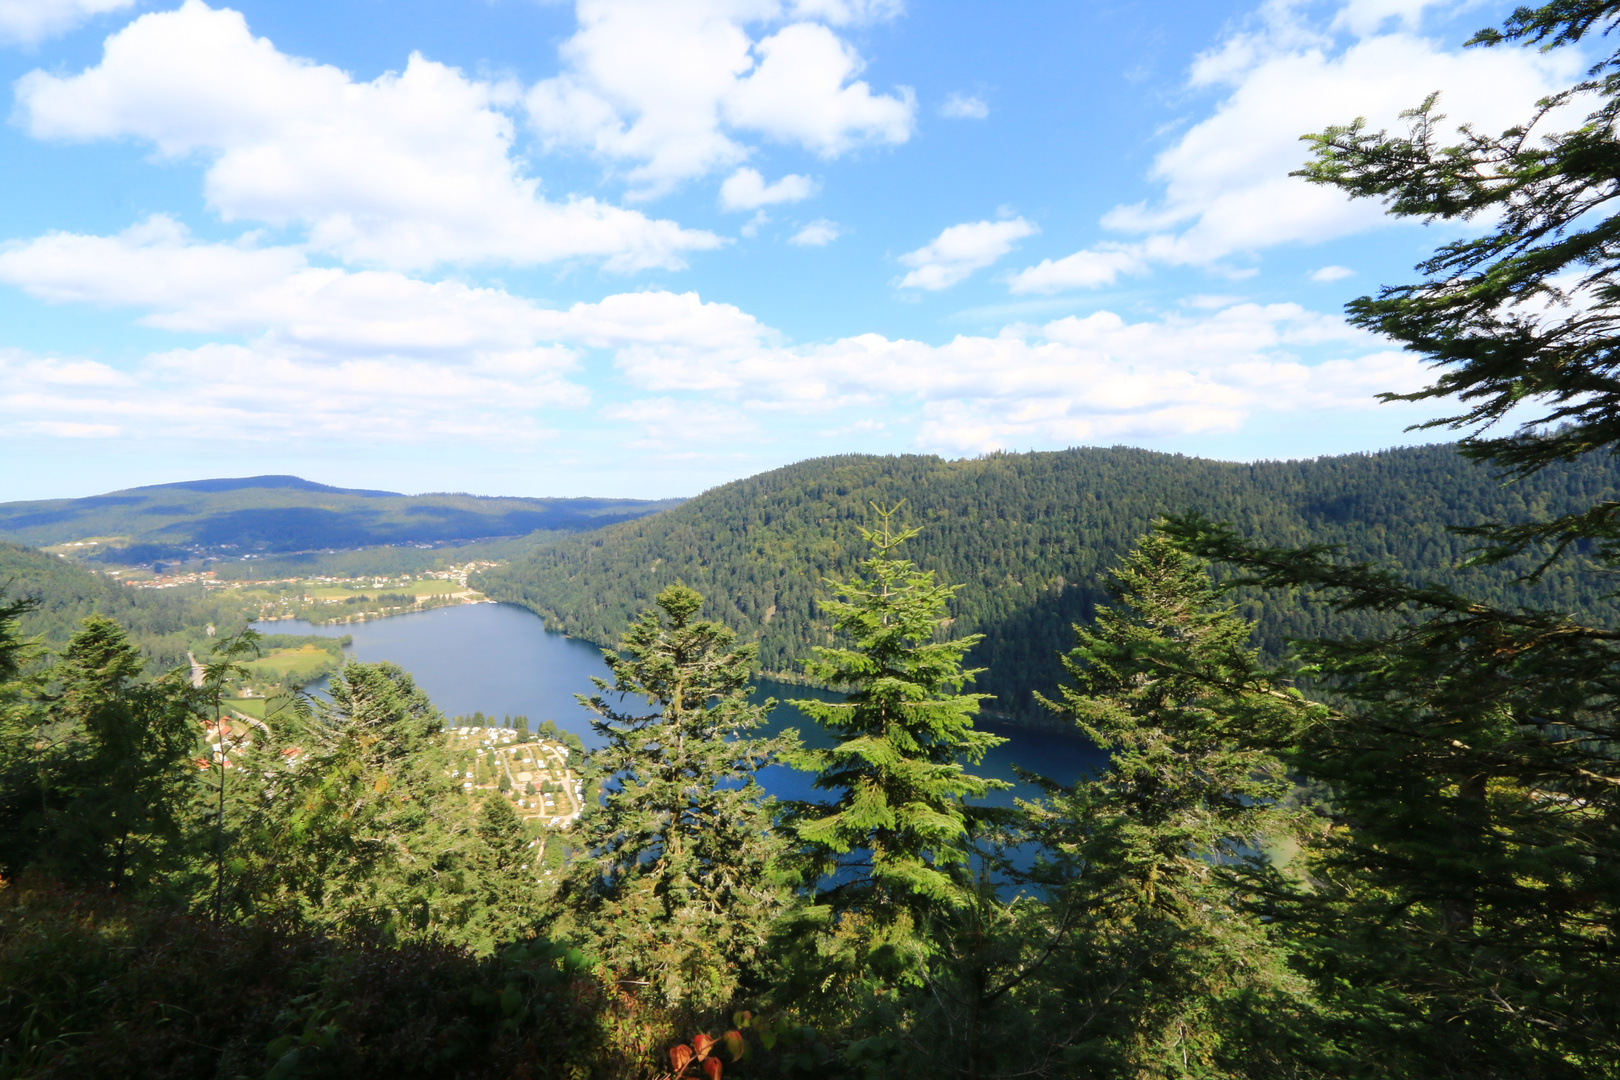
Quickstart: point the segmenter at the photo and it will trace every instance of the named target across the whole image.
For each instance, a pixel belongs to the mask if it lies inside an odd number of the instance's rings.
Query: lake
[[[589,747],[603,742],[590,726],[590,714],[575,701],[574,694],[592,692],[591,677],[607,673],[599,647],[545,629],[542,618],[516,605],[484,603],[451,607],[354,623],[318,626],[296,619],[255,624],[264,633],[354,637],[349,655],[367,662],[390,661],[407,670],[447,717],[481,712],[496,725],[506,716],[527,715],[532,727],[547,719],[580,736]],[[1013,797],[1032,797],[1036,789],[1017,780],[1014,764],[1068,783],[1105,763],[1107,755],[1080,737],[981,722],[980,727],[1007,738],[974,773],[1016,783],[1015,790],[996,794],[986,802],[1009,806]],[[808,775],[777,766],[761,773],[761,781],[771,793],[784,798],[812,797]],[[780,704],[772,715],[771,729],[797,728],[808,745],[827,745],[828,735],[792,705]],[[761,679],[759,697],[837,699],[832,694]]]

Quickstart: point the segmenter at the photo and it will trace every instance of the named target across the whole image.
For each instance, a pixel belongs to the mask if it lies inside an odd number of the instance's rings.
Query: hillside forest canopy
[[[1160,511],[1099,567],[1097,603],[1058,647],[1059,680],[1034,701],[1110,752],[1099,772],[1003,809],[982,802],[995,783],[975,772],[998,738],[974,727],[986,680],[1016,676],[974,669],[992,629],[952,614],[974,584],[918,560],[939,520],[880,499],[860,512],[861,547],[816,553],[832,570],[791,614],[817,626],[802,653],[773,660],[734,623],[757,600],[666,579],[619,626],[587,708],[602,744],[574,783],[581,813],[563,829],[524,821],[514,791],[471,787],[463,774],[512,760],[517,736],[462,735],[396,665],[347,663],[324,698],[294,698],[253,725],[226,724],[221,695],[264,644],[251,629],[215,636],[199,672],[153,665],[115,617],[91,610],[49,654],[21,630],[37,600],[8,593],[0,634],[0,1075],[205,1077],[1180,1077],[1565,1080],[1620,1076],[1620,756],[1615,722],[1620,643],[1603,585],[1620,567],[1620,505],[1604,480],[1620,440],[1610,199],[1620,97],[1620,55],[1545,105],[1588,118],[1566,131],[1448,132],[1431,99],[1394,135],[1349,122],[1312,136],[1305,177],[1419,219],[1476,218],[1476,228],[1349,313],[1436,364],[1428,396],[1454,404],[1456,476],[1510,474],[1510,496],[1589,477],[1588,495],[1435,524],[1432,535],[1467,548],[1419,576],[1395,535],[1373,561],[1308,520],[1279,538],[1228,505]],[[1555,0],[1476,36],[1478,48],[1565,48],[1615,30],[1620,2]],[[832,737],[829,746],[765,732],[750,673],[788,660],[841,694],[800,704]],[[1313,614],[1307,634],[1273,649],[1254,627],[1273,593]],[[812,776],[814,796],[786,803],[764,796],[760,771],[782,766]],[[1016,472],[1018,459],[993,460],[947,479]],[[1531,425],[1500,430],[1510,410],[1541,406]]]
[[[673,510],[536,547],[470,579],[489,596],[532,608],[553,628],[607,646],[670,582],[681,581],[716,599],[712,614],[759,647],[759,668],[777,679],[804,676],[798,662],[825,639],[824,580],[847,577],[861,557],[872,504],[905,504],[904,516],[922,530],[907,550],[917,564],[960,586],[951,603],[952,634],[984,636],[968,655],[969,665],[986,669],[975,683],[992,714],[1038,725],[1054,720],[1034,695],[1054,693],[1061,674],[1056,656],[1107,599],[1106,573],[1159,516],[1195,508],[1269,545],[1337,544],[1346,558],[1373,562],[1447,586],[1460,585],[1473,540],[1452,530],[1481,520],[1523,522],[1554,518],[1620,497],[1620,471],[1611,457],[1592,455],[1545,469],[1509,485],[1447,444],[1297,461],[1234,464],[1126,448],[1089,448],[950,461],[928,456],[840,456],[805,462],[715,488]],[[1395,626],[1400,616],[1374,610],[1332,613],[1297,592],[1248,589],[1234,595],[1264,657],[1280,660],[1290,640],[1332,633],[1373,634]],[[1528,592],[1516,579],[1536,563],[1527,553],[1465,575],[1473,594],[1494,603],[1531,602],[1604,620],[1618,614],[1605,579],[1572,565],[1553,566]]]

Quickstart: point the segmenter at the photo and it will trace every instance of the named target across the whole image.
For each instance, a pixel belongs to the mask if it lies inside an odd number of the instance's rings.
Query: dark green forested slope
[[[188,649],[203,657],[208,641],[205,628],[212,623],[219,635],[232,634],[246,625],[246,615],[229,594],[208,596],[200,585],[161,589],[130,589],[69,561],[28,547],[0,541],[0,590],[7,598],[28,597],[38,599],[40,607],[23,617],[21,627],[25,636],[42,636],[47,645],[58,648],[66,643],[86,616],[100,613],[119,622],[146,656],[151,670],[159,671],[185,664]]]
[[[0,538],[41,546],[90,537],[118,537],[128,544],[124,558],[133,562],[178,558],[182,552],[278,552],[515,536],[542,530],[582,531],[674,506],[677,500],[491,498],[461,494],[402,495],[390,492],[334,488],[289,476],[262,476],[253,478],[206,480],[142,487],[86,498],[0,504]]]
[[[1198,509],[1270,544],[1340,543],[1351,558],[1377,560],[1499,600],[1513,569],[1453,572],[1470,545],[1446,528],[1479,520],[1515,521],[1585,507],[1617,493],[1620,469],[1595,455],[1506,487],[1486,468],[1466,462],[1446,445],[1289,462],[1226,463],[1125,448],[1088,448],[957,461],[921,456],[840,456],[808,461],[713,489],[676,509],[559,542],[478,577],[481,590],[540,612],[552,627],[602,644],[616,639],[633,615],[677,577],[711,598],[713,611],[760,644],[760,664],[766,672],[789,672],[827,635],[815,607],[825,576],[845,577],[863,549],[857,527],[870,521],[869,503],[908,500],[907,519],[925,530],[908,548],[919,564],[962,586],[953,631],[988,635],[970,660],[989,669],[977,687],[998,697],[992,709],[1011,716],[1039,716],[1029,692],[1056,684],[1055,651],[1070,644],[1070,624],[1088,619],[1102,595],[1096,580],[1160,513]],[[1326,616],[1280,595],[1248,600],[1261,646],[1275,655],[1289,637],[1372,630],[1374,616]],[[1536,602],[1587,612],[1604,606],[1605,580],[1564,570],[1532,594]]]

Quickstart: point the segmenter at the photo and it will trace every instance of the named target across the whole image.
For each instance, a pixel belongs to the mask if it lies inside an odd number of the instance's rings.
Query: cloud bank
[[[530,120],[551,147],[578,147],[625,171],[634,198],[655,198],[686,180],[736,166],[749,157],[749,137],[792,144],[833,159],[861,145],[906,143],[914,130],[915,96],[907,87],[881,94],[859,77],[865,61],[833,27],[894,16],[899,5],[824,2],[785,4],[772,0],[578,0],[578,31],[560,48],[564,71],[535,85],[524,97]]]
[[[1572,49],[1549,54],[1525,49],[1457,49],[1422,36],[1418,30],[1426,0],[1352,0],[1325,26],[1310,23],[1294,4],[1266,3],[1249,22],[1193,61],[1188,76],[1189,90],[1223,94],[1208,117],[1191,125],[1155,159],[1148,178],[1162,189],[1158,198],[1112,208],[1100,219],[1104,229],[1141,239],[1106,242],[1026,269],[1010,279],[1014,293],[1045,293],[1110,285],[1122,274],[1138,274],[1157,264],[1242,272],[1242,261],[1279,244],[1314,244],[1392,225],[1377,201],[1352,201],[1340,192],[1288,175],[1303,166],[1308,152],[1299,137],[1363,115],[1373,128],[1401,129],[1399,114],[1438,90],[1450,124],[1470,123],[1497,132],[1526,119],[1535,101],[1574,80],[1585,63]]]
[[[360,83],[338,69],[282,54],[269,40],[252,36],[242,15],[189,0],[176,11],[144,15],[107,39],[101,63],[74,76],[32,71],[16,84],[17,118],[35,138],[64,141],[135,139],[149,143],[169,159],[198,156],[209,162],[205,180],[206,202],[224,219],[304,228],[311,248],[352,263],[421,270],[443,263],[533,265],[578,257],[599,258],[613,271],[681,267],[688,252],[715,248],[719,237],[588,198],[551,202],[540,193],[538,181],[523,174],[513,154],[513,120],[501,110],[516,99],[515,87],[476,80],[413,53],[403,71]]]

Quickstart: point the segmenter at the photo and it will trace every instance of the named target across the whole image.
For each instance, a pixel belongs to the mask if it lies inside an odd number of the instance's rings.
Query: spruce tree
[[[818,900],[838,912],[855,913],[871,927],[899,929],[893,945],[918,957],[920,940],[902,941],[907,928],[920,929],[929,911],[965,901],[962,869],[971,857],[969,800],[1008,785],[969,774],[962,763],[978,764],[989,750],[1005,740],[973,728],[984,695],[960,692],[977,672],[962,668],[963,657],[981,636],[942,640],[950,599],[959,586],[946,585],[894,553],[920,530],[893,528],[894,508],[875,507],[881,525],[861,533],[873,550],[851,582],[830,584],[836,597],[821,604],[849,646],[819,647],[803,667],[811,679],[848,691],[844,701],[798,700],[793,703],[834,735],[836,746],[800,753],[794,764],[816,774],[815,787],[833,798],[796,807],[792,818],[809,876],[819,884]]]
[[[773,806],[757,783],[756,772],[797,746],[792,732],[769,739],[754,736],[775,703],[750,704],[748,680],[756,652],[719,623],[695,619],[704,600],[696,591],[678,583],[663,590],[624,635],[619,651],[603,652],[612,679],[596,679],[597,694],[579,700],[596,715],[592,725],[608,745],[591,752],[585,790],[601,789],[602,802],[589,805],[571,839],[575,852],[554,901],[559,918],[552,927],[593,950],[627,986],[644,986],[652,1000],[694,1017],[725,1007],[761,965],[767,937],[787,898],[771,874],[780,844],[772,833]],[[607,694],[645,702],[651,711],[631,711],[609,703]]]
[[[43,723],[34,730],[37,794],[35,865],[65,880],[136,891],[161,886],[166,875],[182,866],[183,812],[192,776],[189,766],[199,731],[187,687],[175,676],[140,684],[144,661],[123,630],[109,618],[87,617],[48,676],[54,689],[44,697]]]
[[[460,928],[477,915],[474,839],[455,801],[439,736],[444,718],[406,672],[394,664],[348,662],[332,680],[329,701],[317,702],[312,718],[278,717],[273,739],[265,739],[245,765],[258,782],[247,786],[241,828],[246,869],[232,896],[242,909],[276,913],[324,927],[373,927],[392,937],[435,937],[460,942]]]
[[[1248,904],[1240,867],[1269,880],[1277,875],[1264,853],[1291,850],[1311,828],[1312,818],[1290,808],[1291,783],[1273,747],[1285,743],[1318,712],[1296,693],[1277,687],[1248,644],[1252,629],[1212,585],[1206,565],[1159,534],[1149,534],[1110,575],[1113,604],[1099,608],[1093,627],[1075,627],[1076,647],[1060,659],[1068,681],[1049,706],[1111,755],[1105,771],[1066,789],[1045,780],[1047,798],[1024,806],[1029,831],[1043,855],[1027,878],[1052,896],[1045,935],[1054,945],[1019,996],[1041,1018],[1038,1054],[1053,1052],[1097,1076],[1284,1075],[1303,1064],[1300,1045],[1271,1020],[1310,1012],[1303,986]]]
[[[40,795],[37,724],[34,689],[23,676],[23,670],[37,654],[37,646],[21,635],[20,618],[37,607],[37,602],[26,599],[0,600],[0,875],[13,876],[31,857],[37,846],[35,813]]]
[[[1620,683],[1620,634],[1558,612],[1497,608],[1372,567],[1343,563],[1321,548],[1269,549],[1247,544],[1229,528],[1188,516],[1167,525],[1188,549],[1243,570],[1231,584],[1301,588],[1340,610],[1371,608],[1404,613],[1410,625],[1399,633],[1367,639],[1324,639],[1298,643],[1299,658],[1328,701],[1294,744],[1278,747],[1293,770],[1327,787],[1338,825],[1319,849],[1308,851],[1309,886],[1276,880],[1262,894],[1280,930],[1288,932],[1333,1016],[1342,1076],[1435,1075],[1574,1077],[1620,1070],[1620,965],[1614,956],[1612,928],[1620,917],[1620,774],[1613,709]]]
[[[233,840],[227,827],[228,772],[234,757],[240,759],[251,741],[239,732],[227,731],[234,726],[225,716],[224,695],[228,684],[247,678],[251,674],[242,661],[244,657],[261,655],[262,634],[251,628],[247,628],[218,642],[210,650],[210,661],[202,666],[200,683],[193,677],[194,700],[211,717],[214,749],[212,755],[214,783],[214,882],[213,915],[216,922],[225,918],[227,850]]]
[[[539,911],[536,852],[511,802],[499,794],[485,798],[474,827],[465,888],[470,899],[467,919],[453,936],[481,953],[532,936]]]
[[[1377,637],[1325,639],[1302,644],[1302,658],[1332,704],[1289,751],[1290,766],[1329,785],[1339,827],[1311,863],[1311,888],[1275,887],[1268,896],[1280,929],[1292,933],[1338,1026],[1342,1075],[1593,1076],[1620,1072],[1620,970],[1613,931],[1620,914],[1620,730],[1615,721],[1620,632],[1568,611],[1481,602],[1458,589],[1407,580],[1385,568],[1347,563],[1332,548],[1271,549],[1196,517],[1169,526],[1187,550],[1237,565],[1241,584],[1305,589],[1345,618],[1365,612],[1398,616],[1405,626]],[[1458,411],[1434,423],[1468,431],[1462,451],[1519,479],[1589,453],[1614,454],[1620,431],[1614,340],[1620,314],[1612,201],[1620,112],[1619,52],[1499,135],[1463,128],[1448,138],[1436,96],[1414,106],[1406,135],[1369,132],[1360,120],[1315,135],[1306,179],[1383,200],[1396,217],[1487,220],[1490,226],[1444,246],[1418,267],[1421,279],[1350,303],[1351,322],[1394,338],[1435,365],[1439,377],[1422,391],[1388,398],[1452,400]],[[1480,522],[1467,531],[1486,542],[1476,564],[1539,556],[1533,579],[1553,569],[1588,578],[1620,568],[1620,501],[1605,489],[1585,508],[1540,519]],[[1514,11],[1503,26],[1476,34],[1476,46],[1569,47],[1620,27],[1620,4],[1610,0],[1559,0]],[[1550,125],[1578,108],[1586,119],[1561,132]],[[1489,429],[1523,415],[1532,421],[1506,433]]]

